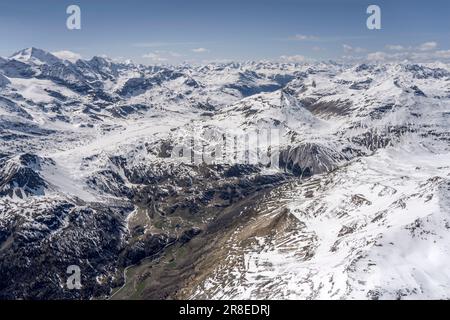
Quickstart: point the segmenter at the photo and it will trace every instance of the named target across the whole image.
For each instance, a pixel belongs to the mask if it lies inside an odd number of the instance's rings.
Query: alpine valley
[[[443,63],[397,63],[375,64],[249,62],[167,66],[148,66],[119,62],[99,57],[69,63],[41,49],[29,48],[0,60],[0,299],[439,299],[450,299],[450,88],[450,65]],[[278,142],[265,150],[279,165],[237,161],[230,153],[217,162],[189,162],[173,156],[181,140],[188,137],[201,142],[202,153],[210,153],[224,134],[238,135],[277,129],[281,136]],[[67,267],[80,266],[81,290],[67,287]]]

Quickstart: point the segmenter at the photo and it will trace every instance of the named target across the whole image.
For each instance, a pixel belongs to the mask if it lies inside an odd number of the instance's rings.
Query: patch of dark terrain
[[[123,236],[125,230],[124,219],[132,207],[128,206],[112,206],[107,208],[100,204],[85,204],[70,200],[37,198],[29,203],[28,208],[21,208],[19,213],[14,203],[1,198],[0,213],[0,299],[19,299],[36,300],[59,299],[86,299],[107,294],[110,287],[116,286],[115,282],[117,269],[115,263],[118,256],[124,245]],[[81,275],[81,289],[70,289],[67,285],[68,274],[66,269],[72,265],[79,266]]]
[[[119,257],[119,266],[124,268],[134,266],[130,269],[150,267],[145,274],[133,279],[128,278],[125,286],[113,293],[112,298],[147,298],[164,299],[173,297],[176,292],[195,270],[195,260],[201,253],[210,250],[218,233],[225,232],[237,226],[249,217],[246,212],[258,203],[259,197],[294,177],[289,174],[264,175],[260,173],[260,168],[248,165],[220,165],[204,166],[192,167],[188,179],[178,178],[171,176],[159,177],[158,183],[146,185],[136,192],[134,200],[137,209],[128,222],[130,236],[128,244]],[[180,270],[165,260],[170,256],[176,256],[185,259]],[[129,291],[128,281],[135,281],[139,289]],[[184,255],[192,245],[198,252],[194,255]],[[171,266],[166,269],[166,262]],[[152,280],[147,283],[149,276]]]
[[[349,159],[346,155],[338,151],[322,145],[313,143],[305,143],[294,147],[290,147],[280,152],[279,161],[280,167],[296,176],[308,178],[315,174],[319,174],[336,169],[339,165],[348,161]]]
[[[203,274],[206,274],[221,260],[226,258],[219,253],[226,247],[224,241],[241,225],[249,221],[256,212],[253,208],[271,189],[267,189],[255,193],[245,198],[235,202],[231,205],[216,213],[216,218],[202,227],[202,232],[187,242],[181,242],[175,243],[158,256],[143,260],[128,271],[127,283],[113,295],[111,299],[178,299],[181,291],[190,286],[190,281],[195,278],[201,278]]]
[[[342,116],[342,117],[350,115],[353,108],[350,102],[346,101],[320,101],[320,99],[312,98],[308,98],[301,101],[304,108],[305,108],[315,115],[321,116],[326,119],[331,117],[338,116]]]
[[[39,195],[45,195],[45,190],[48,186],[47,182],[41,177],[37,171],[39,171],[41,167],[41,162],[51,162],[51,160],[38,157],[35,155],[26,153],[19,156],[15,159],[13,158],[5,159],[3,160],[0,156],[0,198],[5,196],[23,198],[24,196]]]
[[[360,134],[351,138],[351,142],[357,145],[364,147],[373,152],[377,151],[379,149],[384,148],[388,146],[397,143],[404,136],[409,133],[413,133],[417,131],[417,128],[413,125],[409,125],[407,126],[387,126],[378,130],[372,129],[366,129],[367,131]]]

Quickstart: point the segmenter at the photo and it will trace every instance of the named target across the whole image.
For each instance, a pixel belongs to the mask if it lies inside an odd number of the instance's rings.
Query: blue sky
[[[141,63],[176,63],[184,61],[281,59],[290,61],[340,59],[377,58],[381,59],[421,57],[425,59],[450,58],[450,0],[411,1],[401,0],[236,0],[219,1],[213,0],[134,0],[118,1],[88,0],[78,1],[54,0],[12,1],[0,0],[0,56],[8,56],[20,49],[33,46],[53,52],[70,51],[87,58],[98,54],[120,59],[128,58]],[[366,26],[366,9],[371,4],[379,5],[382,13],[382,30],[368,30]],[[66,9],[71,3],[81,7],[82,30],[67,30],[66,25]]]

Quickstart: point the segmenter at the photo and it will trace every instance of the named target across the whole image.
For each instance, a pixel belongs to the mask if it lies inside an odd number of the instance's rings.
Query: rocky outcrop
[[[318,144],[310,143],[306,143],[301,145],[289,148],[280,152],[279,161],[280,168],[297,176],[305,177],[309,177],[315,174],[320,174],[325,172],[329,172],[335,169],[340,165],[349,160],[344,154],[325,146]]]

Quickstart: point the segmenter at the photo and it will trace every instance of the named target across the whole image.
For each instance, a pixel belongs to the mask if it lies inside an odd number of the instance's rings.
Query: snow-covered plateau
[[[146,66],[95,57],[90,60],[66,61],[38,48],[28,48],[0,60],[0,298],[7,299],[320,299],[450,299],[450,65],[443,63],[397,63],[373,64],[249,62],[167,66]],[[67,267],[80,266],[82,289],[69,289]]]

